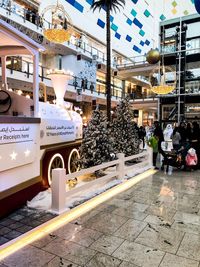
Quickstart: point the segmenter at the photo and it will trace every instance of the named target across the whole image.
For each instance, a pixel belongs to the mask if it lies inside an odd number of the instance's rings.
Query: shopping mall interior
[[[0,5],[0,267],[118,267],[200,267],[200,103],[200,0],[42,0],[1,0]]]

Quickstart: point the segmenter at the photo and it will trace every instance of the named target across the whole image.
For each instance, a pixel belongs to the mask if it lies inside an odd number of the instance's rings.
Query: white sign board
[[[34,124],[0,124],[0,144],[17,143],[33,141],[36,135],[35,134],[35,129],[36,129]]]
[[[41,140],[40,144],[42,145],[46,145],[62,143],[72,141],[74,141],[76,137],[76,129],[75,125],[72,121],[62,120],[43,119],[41,122],[40,138]]]
[[[35,160],[36,156],[37,147],[36,134],[39,127],[34,124],[1,124],[0,127],[0,171],[2,171],[17,167],[31,163]]]

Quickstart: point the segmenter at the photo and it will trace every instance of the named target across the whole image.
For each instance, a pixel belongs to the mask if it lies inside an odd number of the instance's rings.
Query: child
[[[152,147],[153,151],[153,166],[156,168],[154,169],[158,169],[156,166],[157,157],[158,153],[158,143],[159,139],[158,136],[154,135],[153,136],[149,138],[148,143],[149,146]]]
[[[192,148],[191,147],[188,151],[187,155],[186,156],[186,161],[185,159],[186,163],[186,166],[191,168],[192,171],[193,169],[193,167],[197,166],[198,160],[196,152],[196,150]]]

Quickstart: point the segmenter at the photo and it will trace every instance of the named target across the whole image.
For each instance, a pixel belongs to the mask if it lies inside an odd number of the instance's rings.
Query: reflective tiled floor
[[[2,245],[10,241],[11,240],[16,238],[25,233],[42,224],[45,222],[50,220],[56,216],[54,215],[44,211],[39,211],[25,207],[23,207],[12,213],[7,217],[3,219],[0,219],[0,245]]]
[[[148,267],[200,267],[200,171],[194,172],[174,172],[172,176],[168,176],[160,172],[144,180],[130,189],[118,195],[75,221],[71,222],[42,239],[35,242],[5,259],[0,263],[0,267],[12,267],[16,266],[23,267],[38,267],[42,266],[49,267],[76,267],[80,266],[91,267],[135,267],[139,266]]]

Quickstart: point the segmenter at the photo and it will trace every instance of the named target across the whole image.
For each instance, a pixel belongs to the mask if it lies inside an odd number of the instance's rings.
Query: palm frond
[[[120,10],[121,7],[124,7],[125,3],[125,0],[93,0],[93,2],[91,6],[91,8],[93,11],[93,12],[97,10],[95,9],[99,9],[99,11],[103,8],[107,8],[111,11],[114,11],[115,13]]]

